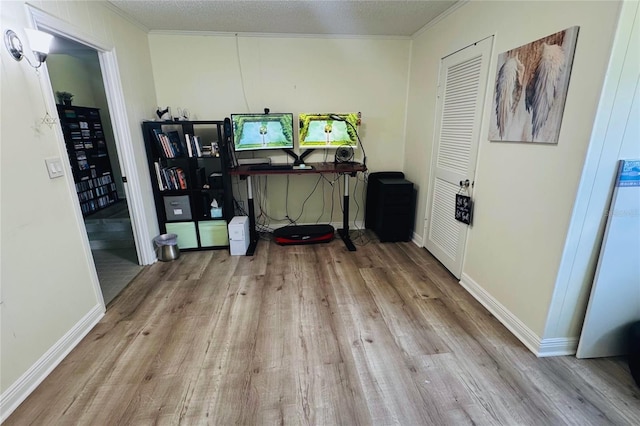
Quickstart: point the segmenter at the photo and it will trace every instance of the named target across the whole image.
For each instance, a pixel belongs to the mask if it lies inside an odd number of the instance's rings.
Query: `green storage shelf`
[[[198,248],[198,244],[196,230],[194,222],[183,222],[179,223],[166,223],[165,225],[167,233],[172,233],[178,236],[177,242],[179,250],[180,249]]]

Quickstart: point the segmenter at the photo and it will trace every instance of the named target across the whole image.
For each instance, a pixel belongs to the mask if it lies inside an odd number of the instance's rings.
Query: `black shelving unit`
[[[228,159],[226,149],[223,149],[223,121],[146,121],[142,126],[158,223],[162,233],[172,233],[178,235],[178,245],[181,250],[197,250],[223,248],[229,247],[227,225],[234,213],[230,177],[227,172]],[[200,153],[194,144],[189,142],[194,140],[194,136],[198,137]],[[212,211],[211,204],[215,199],[219,208]]]
[[[88,216],[113,204],[118,201],[117,189],[115,184],[99,112],[97,108],[74,106],[58,105],[57,108],[65,140],[66,147],[83,216]]]

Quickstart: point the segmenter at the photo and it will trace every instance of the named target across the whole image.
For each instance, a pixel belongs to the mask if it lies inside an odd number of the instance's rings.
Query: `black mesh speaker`
[[[396,171],[387,171],[383,172],[378,172],[370,173],[368,179],[365,210],[365,229],[374,229],[377,221],[377,207],[378,203],[380,186],[379,181],[381,179],[404,179],[404,173]]]

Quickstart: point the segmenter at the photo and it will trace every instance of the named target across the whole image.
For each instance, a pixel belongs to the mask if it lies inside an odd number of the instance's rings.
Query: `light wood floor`
[[[411,243],[371,243],[348,253],[339,240],[324,245],[283,247],[261,241],[255,257],[230,257],[226,251],[183,253],[179,260],[146,267],[110,307],[104,319],[14,413],[6,425],[177,425],[287,424],[292,425],[564,425],[640,425],[640,395],[622,359],[577,360],[573,357],[537,359],[482,307],[424,250]]]

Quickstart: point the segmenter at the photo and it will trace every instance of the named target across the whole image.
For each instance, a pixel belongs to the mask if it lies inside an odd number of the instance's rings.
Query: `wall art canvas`
[[[575,26],[500,54],[498,59],[489,136],[490,141],[529,142],[555,144],[558,140],[579,27]]]

